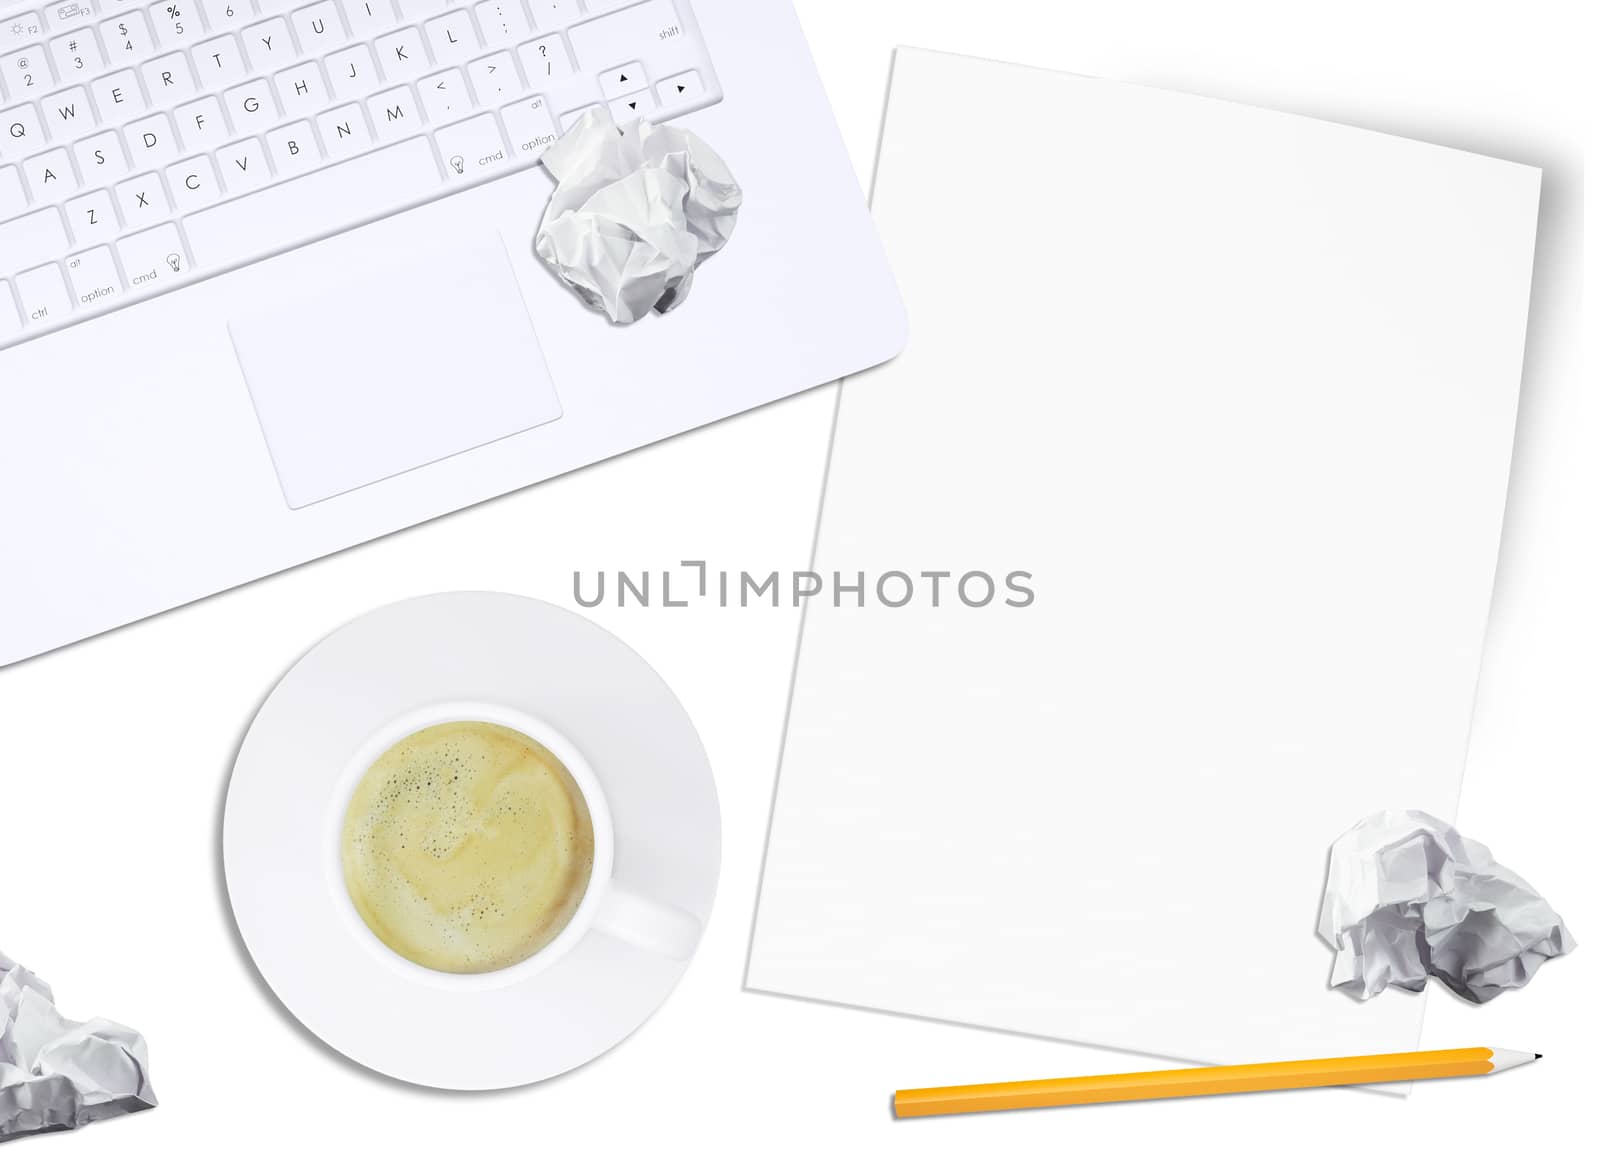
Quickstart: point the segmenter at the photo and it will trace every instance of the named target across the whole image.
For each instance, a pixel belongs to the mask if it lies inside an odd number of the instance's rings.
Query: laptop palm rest
[[[411,253],[349,273],[333,273],[312,294],[229,322],[229,329],[286,502],[291,509],[301,508],[547,423],[561,417],[561,407],[502,240],[494,234],[429,254]]]

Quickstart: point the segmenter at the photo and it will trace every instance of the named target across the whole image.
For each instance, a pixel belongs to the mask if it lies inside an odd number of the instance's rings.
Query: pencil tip
[[[1538,1060],[1543,1058],[1541,1053],[1535,1053],[1533,1059]]]

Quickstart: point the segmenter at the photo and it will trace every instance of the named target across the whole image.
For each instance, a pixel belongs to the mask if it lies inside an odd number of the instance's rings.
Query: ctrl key
[[[16,279],[16,288],[24,320],[32,326],[41,328],[67,321],[72,316],[72,300],[59,266],[49,265],[19,275]]]
[[[147,293],[172,285],[188,277],[191,266],[176,226],[171,223],[125,238],[117,246],[129,289],[136,293]]]

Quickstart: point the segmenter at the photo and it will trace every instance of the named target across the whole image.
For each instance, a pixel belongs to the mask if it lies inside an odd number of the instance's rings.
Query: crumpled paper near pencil
[[[690,294],[696,269],[725,246],[732,234],[744,195],[725,162],[692,132],[639,120],[619,129],[606,109],[600,107],[584,115],[541,159],[558,184],[534,242],[537,255],[589,306],[604,312],[617,324],[631,324],[654,310],[664,313],[679,307]]]
[[[50,987],[33,973],[0,953],[0,1142],[29,1134],[79,1127],[98,1120],[154,1107],[157,1103],[148,1075],[149,1059],[145,1041],[137,1031],[99,1017],[82,1023],[64,1018],[55,1008]]]
[[[1389,811],[1366,817],[1338,839],[1332,849],[1318,933],[1336,950],[1330,984],[1364,1001],[1392,985],[1418,992],[1432,974],[1469,1002],[1484,1003],[1508,989],[1524,986],[1545,961],[1569,953],[1577,945],[1562,919],[1525,879],[1494,860],[1486,846],[1464,837],[1444,821],[1418,811]]]

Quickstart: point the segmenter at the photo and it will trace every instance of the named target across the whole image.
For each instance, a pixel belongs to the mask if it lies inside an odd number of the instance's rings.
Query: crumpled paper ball
[[[1576,943],[1561,918],[1524,878],[1494,861],[1486,846],[1460,835],[1451,825],[1421,811],[1388,811],[1364,818],[1333,843],[1318,933],[1336,951],[1330,984],[1363,1001],[1392,986],[1419,992],[1432,974],[1463,998],[1479,1004],[1527,983],[1546,960],[1571,952]]]
[[[685,130],[639,120],[619,128],[604,107],[588,111],[541,159],[558,184],[535,239],[536,254],[590,307],[606,313],[615,324],[632,324],[653,309],[663,314],[681,305],[690,293],[696,269],[725,246],[733,232],[744,194],[725,163],[702,139]]]
[[[145,1041],[137,1031],[100,1018],[80,1023],[65,1018],[56,1010],[49,985],[0,952],[0,1142],[30,1134],[77,1127],[98,1120],[155,1107],[157,1102],[148,1075],[149,1059]]]

